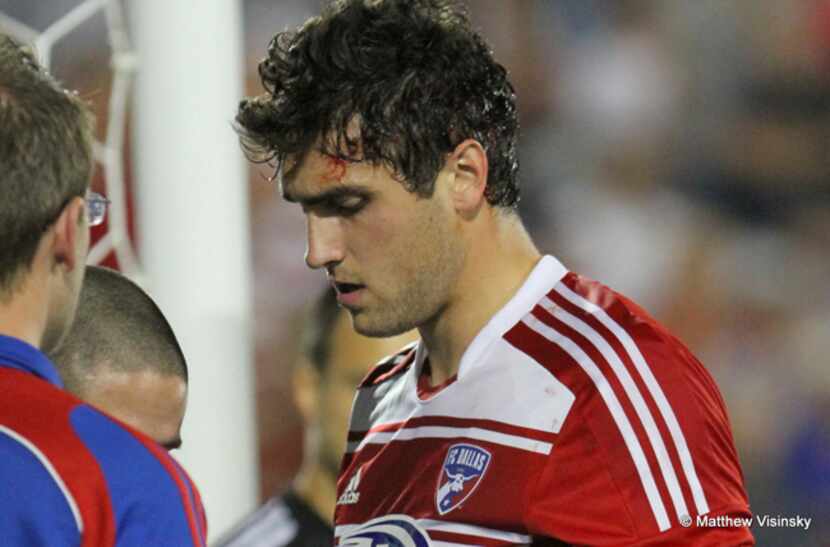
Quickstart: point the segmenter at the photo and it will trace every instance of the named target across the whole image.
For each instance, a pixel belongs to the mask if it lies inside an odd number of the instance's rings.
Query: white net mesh
[[[110,51],[109,57],[112,73],[104,136],[95,141],[94,150],[95,158],[103,173],[107,196],[111,201],[106,232],[94,242],[88,257],[89,264],[100,264],[113,252],[122,272],[134,279],[141,281],[142,276],[128,229],[128,188],[126,184],[124,158],[124,140],[132,79],[136,64],[135,56],[131,47],[124,19],[123,8],[120,0],[85,0],[62,16],[57,18],[40,31],[0,10],[0,31],[9,34],[21,42],[34,46],[42,65],[51,69],[53,51],[57,43],[93,17],[103,13],[106,19],[107,38]]]

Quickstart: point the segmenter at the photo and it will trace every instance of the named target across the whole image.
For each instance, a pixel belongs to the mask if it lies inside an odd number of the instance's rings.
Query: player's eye
[[[351,196],[337,200],[331,204],[331,209],[337,214],[341,216],[351,216],[357,213],[365,207],[367,200],[361,196]]]
[[[316,215],[326,217],[330,216],[349,217],[358,213],[366,207],[370,200],[370,196],[359,195],[349,195],[335,196],[320,200],[314,200],[310,203],[306,202],[302,204],[303,212],[307,215],[312,212]]]

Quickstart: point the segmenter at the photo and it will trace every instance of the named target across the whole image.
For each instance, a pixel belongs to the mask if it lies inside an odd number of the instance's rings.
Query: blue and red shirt
[[[42,352],[19,339],[0,335],[0,545],[25,547],[102,546],[204,546],[206,542],[206,519],[197,489],[186,473],[166,451],[147,436],[92,407],[64,390],[56,368]]]

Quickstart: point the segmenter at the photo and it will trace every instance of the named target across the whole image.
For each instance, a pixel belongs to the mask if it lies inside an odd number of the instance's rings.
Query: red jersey
[[[409,346],[377,366],[358,389],[352,411],[348,444],[338,481],[335,537],[339,545],[513,545],[518,544],[726,546],[755,544],[747,525],[751,516],[725,406],[713,379],[686,347],[635,304],[606,287],[569,272],[552,256],[543,257],[519,291],[488,323],[467,348],[455,377],[438,388],[429,388],[428,353],[423,343]],[[708,527],[703,517],[728,516],[734,526]]]

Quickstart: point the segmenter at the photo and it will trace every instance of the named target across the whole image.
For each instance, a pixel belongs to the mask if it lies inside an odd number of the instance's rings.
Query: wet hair
[[[335,291],[329,288],[320,294],[307,311],[301,339],[301,352],[318,373],[323,374],[328,366],[331,355],[332,338],[336,323],[340,313],[346,313],[338,305]]]
[[[13,292],[23,271],[30,268],[43,233],[57,218],[70,200],[76,196],[84,196],[91,178],[93,166],[93,120],[88,106],[73,93],[66,90],[39,65],[31,52],[6,35],[0,34],[0,286],[0,299]]]
[[[471,27],[464,8],[446,0],[337,0],[298,29],[277,34],[270,43],[267,56],[258,66],[265,94],[241,101],[235,125],[250,160],[275,163],[279,174],[287,159],[300,160],[318,143],[322,152],[347,161],[364,161],[388,166],[407,190],[428,198],[432,193],[436,177],[454,148],[465,139],[476,139],[487,152],[489,174],[485,195],[491,205],[514,208],[519,200],[517,148],[518,125],[515,94],[504,67],[495,61],[491,49]]]
[[[151,370],[163,375],[176,375],[187,381],[188,375],[186,361],[172,328],[159,308],[146,292],[122,274],[108,268],[87,266],[75,320],[70,331],[57,351],[49,355],[58,368],[67,390],[80,396],[97,368],[103,366],[119,371],[132,372]]]

